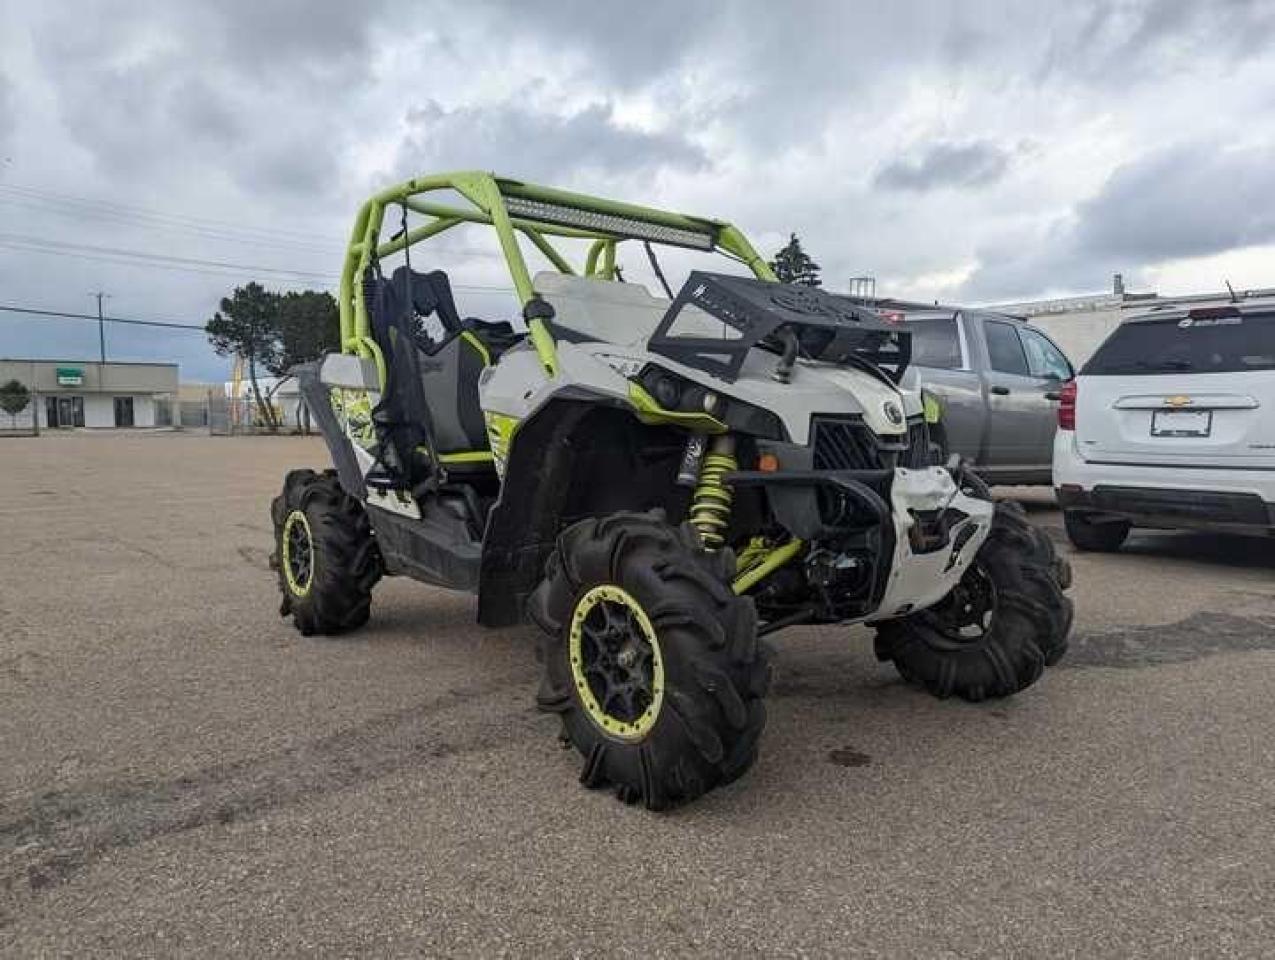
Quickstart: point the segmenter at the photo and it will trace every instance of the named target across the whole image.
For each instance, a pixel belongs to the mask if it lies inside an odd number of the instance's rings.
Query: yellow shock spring
[[[706,551],[715,551],[725,544],[725,533],[730,521],[733,497],[732,489],[722,481],[726,473],[735,472],[739,468],[734,453],[733,437],[719,436],[714,438],[702,464],[698,483],[695,490],[689,513],[689,523],[695,528]]]

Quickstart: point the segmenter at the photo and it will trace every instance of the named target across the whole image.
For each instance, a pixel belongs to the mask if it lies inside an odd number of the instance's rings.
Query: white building
[[[29,426],[31,415],[37,416],[40,429],[80,427],[95,428],[156,427],[178,390],[178,368],[175,364],[0,359],[0,385],[15,379],[31,391],[33,403],[16,418]]]

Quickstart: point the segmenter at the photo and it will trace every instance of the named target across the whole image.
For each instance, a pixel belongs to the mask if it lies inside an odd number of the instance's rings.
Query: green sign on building
[[[82,386],[84,381],[82,369],[78,368],[62,367],[58,367],[56,370],[57,383],[62,386]]]

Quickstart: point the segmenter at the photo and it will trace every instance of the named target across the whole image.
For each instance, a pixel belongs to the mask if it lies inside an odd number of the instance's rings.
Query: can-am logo
[[[902,411],[896,403],[892,401],[888,401],[883,404],[883,411],[887,419],[894,425],[901,425],[904,421],[904,416]]]

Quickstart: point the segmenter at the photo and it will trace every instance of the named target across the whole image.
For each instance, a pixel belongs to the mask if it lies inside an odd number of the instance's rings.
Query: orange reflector
[[[775,472],[779,470],[780,466],[779,458],[771,453],[763,453],[759,456],[757,466],[759,471],[764,472]]]

